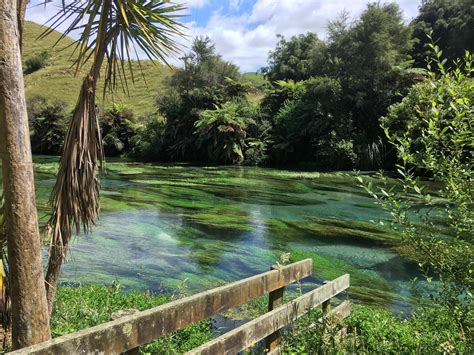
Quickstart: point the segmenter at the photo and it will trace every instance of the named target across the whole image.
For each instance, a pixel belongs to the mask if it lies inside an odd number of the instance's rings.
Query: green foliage
[[[272,126],[270,121],[263,113],[260,107],[248,107],[251,111],[250,115],[254,118],[255,124],[250,125],[247,130],[247,137],[244,163],[248,165],[260,165],[264,164],[269,160],[269,156],[268,152],[273,142],[271,134]]]
[[[106,155],[110,157],[122,155],[129,152],[132,148],[132,141],[140,126],[131,110],[121,105],[114,104],[111,108],[106,111],[99,119],[103,142],[104,151]]]
[[[237,102],[229,102],[224,103],[221,107],[217,107],[213,110],[205,110],[200,113],[200,118],[195,122],[196,132],[198,138],[199,146],[207,148],[207,156],[211,163],[241,163],[244,159],[244,153],[246,133],[247,127],[251,124],[255,124],[255,122],[250,116],[248,111],[245,106],[241,105]]]
[[[191,52],[184,57],[184,69],[179,69],[169,80],[169,89],[166,94],[157,98],[157,105],[161,114],[166,117],[165,138],[168,143],[170,156],[171,159],[184,159],[190,161],[200,160],[204,154],[199,148],[198,136],[194,135],[196,121],[200,120],[200,111],[212,109],[236,98],[243,97],[247,90],[247,85],[241,82],[238,67],[231,63],[224,61],[215,51],[215,47],[208,38],[198,38],[194,40]]]
[[[348,333],[342,337],[338,333],[342,324],[333,321],[328,324],[325,332],[322,331],[322,325],[318,320],[321,316],[321,312],[317,310],[312,311],[300,320],[294,323],[284,335],[283,353],[311,353],[316,349],[324,349],[328,353],[357,353],[368,354],[381,353],[385,354],[432,353],[440,354],[453,353],[471,353],[474,349],[474,344],[471,335],[451,316],[448,309],[437,307],[421,312],[416,312],[409,318],[405,319],[400,315],[394,315],[391,311],[367,307],[353,306],[351,315],[343,321]]]
[[[70,113],[66,103],[57,101],[51,103],[46,99],[42,97],[34,97],[27,102],[32,150],[34,154],[59,155],[61,152],[68,125],[70,118]]]
[[[77,287],[63,286],[58,289],[58,293],[51,320],[52,336],[56,337],[110,321],[112,313],[122,310],[133,309],[144,310],[164,304],[171,300],[169,296],[159,295],[136,291],[129,293],[123,292],[119,286],[108,287],[99,285],[90,285]],[[211,326],[210,321],[202,321],[166,336],[151,343],[141,347],[141,351],[147,353],[179,353],[187,351],[209,340],[211,336]]]
[[[49,56],[48,52],[44,51],[39,54],[32,57],[27,58],[24,65],[25,66],[24,71],[26,75],[30,74],[43,68],[47,65],[47,61]]]
[[[387,137],[396,150],[400,163],[398,167],[400,189],[386,186],[375,188],[369,183],[363,186],[385,208],[389,210],[393,218],[394,228],[400,228],[403,234],[409,255],[416,260],[429,277],[434,274],[442,281],[443,289],[439,295],[434,295],[438,301],[448,306],[461,323],[465,321],[467,309],[472,305],[472,287],[474,283],[474,212],[473,207],[474,189],[473,179],[474,152],[473,109],[474,88],[472,76],[472,57],[468,52],[462,63],[458,62],[457,68],[451,70],[445,69],[441,51],[437,46],[430,44],[435,56],[430,61],[427,82],[413,88],[411,93],[401,103],[390,108],[388,117],[384,120]],[[437,187],[436,194],[431,193],[415,174],[416,170],[424,172]],[[405,126],[398,130],[391,130],[391,127]],[[382,174],[380,178],[387,180]]]
[[[413,56],[418,67],[425,67],[426,63],[426,58],[430,53],[429,45],[430,41],[426,34],[431,33],[432,38],[440,48],[444,49],[446,58],[450,61],[463,56],[466,50],[474,53],[474,7],[471,0],[424,0],[420,6],[418,16],[412,21],[413,32],[413,36],[416,40],[413,49]]]
[[[319,167],[337,169],[349,169],[356,166],[366,169],[383,166],[386,153],[386,139],[379,125],[379,117],[385,114],[388,107],[399,99],[420,75],[419,71],[412,70],[410,52],[412,47],[411,28],[404,23],[399,7],[394,3],[383,4],[374,3],[369,5],[356,21],[350,23],[348,14],[344,13],[337,19],[328,23],[328,39],[322,43],[314,34],[301,35],[288,41],[281,37],[276,49],[269,56],[269,67],[263,69],[270,79],[275,80],[273,90],[268,91],[262,101],[262,110],[274,124],[272,154],[273,162],[282,163],[306,162]],[[322,94],[323,88],[312,90],[315,80],[319,80],[329,94],[332,90],[336,96]]]
[[[327,168],[344,168],[351,167],[354,163],[356,158],[351,139],[352,121],[341,108],[342,102],[341,87],[337,81],[329,78],[315,78],[295,84],[292,100],[287,100],[275,116],[274,127],[274,140],[273,153],[276,161],[283,162],[308,161],[314,162],[317,166]]]
[[[166,160],[167,155],[166,152],[166,145],[164,133],[165,127],[165,120],[162,116],[154,114],[146,117],[145,124],[138,126],[135,137],[133,135],[131,143],[132,147],[130,155],[135,158],[146,161],[161,161]]]
[[[349,24],[347,15],[329,24],[328,50],[330,63],[327,74],[339,78],[345,101],[344,105],[353,118],[354,126],[358,134],[363,134],[365,139],[369,141],[375,140],[384,133],[380,130],[378,119],[385,113],[388,106],[397,100],[397,94],[411,84],[411,73],[408,69],[410,65],[410,51],[412,46],[411,29],[404,24],[401,12],[397,4],[393,3],[383,4],[375,3],[369,5],[356,22]]]
[[[277,35],[279,40],[275,50],[270,52],[268,60],[269,64],[263,71],[266,77],[271,81],[284,80],[292,80],[296,81],[305,80],[312,76],[321,75],[321,65],[325,55],[325,43],[318,39],[316,33],[307,33],[306,35],[302,34],[297,36],[294,36],[287,40],[281,35]]]

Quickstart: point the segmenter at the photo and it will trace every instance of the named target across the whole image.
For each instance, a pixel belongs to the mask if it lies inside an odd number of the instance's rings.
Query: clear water
[[[307,173],[249,167],[225,167],[215,168],[117,163],[108,163],[108,174],[102,178],[102,208],[99,221],[90,234],[77,237],[73,243],[70,260],[63,268],[62,281],[70,283],[119,283],[130,289],[147,289],[158,292],[173,292],[185,288],[190,292],[196,292],[268,270],[284,252],[290,252],[291,261],[311,256],[314,260],[315,274],[306,285],[311,286],[326,279],[332,279],[346,272],[351,273],[351,298],[358,302],[383,305],[396,309],[405,309],[409,305],[413,278],[418,276],[416,266],[398,254],[395,248],[400,237],[388,228],[376,223],[387,219],[386,214],[359,188],[353,176],[340,173],[327,174]],[[53,185],[57,165],[53,159],[40,158],[35,165],[40,216],[46,218],[49,195]]]

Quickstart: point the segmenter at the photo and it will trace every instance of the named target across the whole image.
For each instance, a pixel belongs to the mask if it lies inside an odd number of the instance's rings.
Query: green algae
[[[396,302],[402,304],[408,302],[409,300],[397,294],[394,287],[390,285],[388,281],[381,277],[365,271],[362,271],[353,265],[335,258],[324,257],[313,253],[302,251],[293,251],[289,259],[293,262],[309,258],[313,259],[313,268],[314,276],[318,277],[324,280],[332,280],[344,274],[350,274],[350,287],[347,292],[350,298],[356,302],[361,303],[385,307],[389,307]]]
[[[343,273],[349,272],[353,279],[350,295],[359,302],[384,305],[400,305],[399,293],[405,294],[413,274],[411,264],[404,259],[396,259],[399,235],[387,227],[374,224],[369,220],[384,220],[388,216],[356,186],[353,174],[305,172],[273,169],[241,167],[195,167],[184,165],[155,165],[113,161],[107,163],[107,173],[101,176],[101,215],[90,236],[78,236],[73,243],[71,262],[65,265],[62,280],[69,282],[96,282],[107,284],[117,282],[130,289],[164,290],[172,293],[185,287],[191,293],[267,271],[283,252],[312,257],[319,266],[314,275],[321,280],[334,278]],[[54,185],[58,158],[35,158],[38,204],[44,222],[49,214],[49,196]],[[392,267],[398,270],[394,277],[389,271]],[[311,287],[315,286],[314,281],[307,281]]]
[[[312,217],[307,217],[302,221],[293,222],[293,221],[283,222],[291,227],[313,235],[318,238],[325,238],[342,239],[350,241],[355,241],[378,242],[394,244],[400,241],[401,236],[400,236],[399,232],[385,228],[380,227],[370,222],[353,221],[349,221],[338,219],[332,219]]]

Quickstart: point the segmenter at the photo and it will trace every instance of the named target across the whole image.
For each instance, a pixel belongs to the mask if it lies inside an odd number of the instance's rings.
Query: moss
[[[332,280],[347,273],[350,274],[350,282],[351,286],[349,290],[349,295],[360,302],[389,305],[393,302],[395,295],[389,283],[381,277],[373,275],[358,269],[354,266],[340,259],[325,257],[310,252],[297,250],[290,253],[290,261],[293,262],[309,258],[313,259],[313,275],[324,280]],[[364,292],[369,290],[373,292]]]
[[[367,241],[394,244],[399,242],[401,238],[400,234],[397,231],[391,230],[385,227],[380,227],[370,222],[354,221],[350,221],[339,219],[335,219],[311,217],[305,217],[304,221],[290,221],[286,223],[290,226],[310,234],[312,234],[318,238],[328,238],[352,241]]]
[[[212,229],[232,231],[233,233],[248,232],[252,230],[252,228],[248,214],[242,211],[226,208],[213,208],[215,209],[206,210],[206,212],[200,212],[185,214],[186,218],[195,223]]]

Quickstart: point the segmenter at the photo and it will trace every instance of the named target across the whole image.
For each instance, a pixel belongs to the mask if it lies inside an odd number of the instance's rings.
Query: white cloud
[[[281,34],[287,37],[310,31],[316,32],[321,39],[326,36],[327,21],[333,19],[344,10],[349,11],[352,17],[356,17],[367,7],[367,0],[257,0],[249,13],[237,16],[227,15],[222,15],[220,10],[215,11],[206,25],[199,27],[194,24],[189,25],[189,32],[191,36],[202,35],[208,35],[216,45],[217,50],[225,59],[233,62],[240,66],[243,72],[256,70],[260,67],[265,65],[269,51],[274,49],[277,41],[276,35]],[[416,16],[420,0],[398,0],[405,17],[407,21]]]
[[[187,3],[189,8],[188,13],[195,11],[213,11],[207,23],[203,26],[199,26],[194,22],[186,22],[188,28],[187,32],[189,39],[179,41],[189,47],[191,38],[198,35],[209,36],[216,45],[217,50],[225,59],[233,62],[241,67],[242,72],[254,71],[265,65],[269,51],[274,49],[277,41],[276,35],[281,34],[287,37],[310,31],[317,33],[320,38],[325,38],[327,21],[333,19],[344,10],[349,11],[352,17],[356,17],[366,8],[368,0],[256,0],[250,11],[238,15],[234,14],[242,4],[242,0],[228,0],[231,9],[235,9],[229,14],[223,14],[223,3],[219,0],[179,0],[180,3]],[[43,24],[58,8],[52,5],[29,7],[26,18]],[[397,0],[407,21],[415,17],[421,0]],[[174,64],[178,64],[178,60],[170,60]],[[54,0],[55,3],[60,4],[61,0]]]
[[[229,5],[230,9],[232,9],[234,11],[240,10],[239,9],[241,5],[241,0],[229,0]]]
[[[182,1],[176,1],[179,3],[183,3],[186,7],[193,8],[200,8],[205,6],[209,4],[209,0],[186,0]]]

